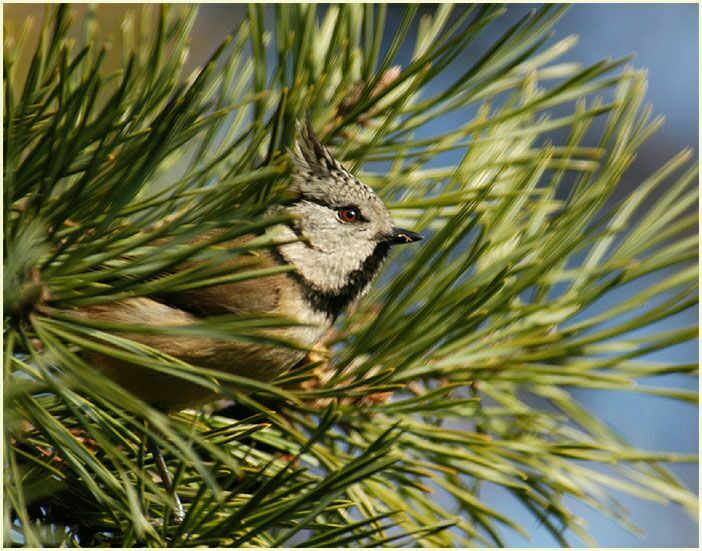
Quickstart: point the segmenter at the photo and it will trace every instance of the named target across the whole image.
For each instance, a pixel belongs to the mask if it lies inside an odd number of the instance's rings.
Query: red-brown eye
[[[353,223],[358,222],[362,219],[360,211],[355,207],[350,206],[348,207],[343,207],[338,209],[338,216],[341,221],[345,223]]]

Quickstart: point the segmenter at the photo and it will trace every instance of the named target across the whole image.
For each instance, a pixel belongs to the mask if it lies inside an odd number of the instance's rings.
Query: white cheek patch
[[[343,289],[347,284],[351,273],[361,268],[366,258],[372,254],[372,246],[358,247],[353,250],[353,254],[349,251],[326,251],[311,247],[303,242],[297,242],[284,245],[280,247],[280,252],[286,261],[296,266],[299,274],[321,291],[331,293]]]

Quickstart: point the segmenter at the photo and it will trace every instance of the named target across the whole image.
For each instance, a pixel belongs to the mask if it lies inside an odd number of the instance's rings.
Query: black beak
[[[398,228],[394,228],[392,232],[385,241],[393,245],[410,243],[424,239],[421,235],[411,231],[403,229]]]

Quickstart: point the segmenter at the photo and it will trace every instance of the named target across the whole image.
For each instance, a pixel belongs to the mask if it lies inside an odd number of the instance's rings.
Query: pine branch
[[[527,521],[509,518],[482,502],[481,483],[503,486],[561,543],[589,537],[564,498],[576,499],[636,531],[608,488],[652,501],[678,503],[696,516],[697,500],[662,464],[696,457],[633,447],[574,399],[572,389],[627,390],[696,403],[696,393],[639,384],[670,372],[697,376],[697,365],[650,362],[645,355],[697,337],[696,327],[678,327],[666,333],[638,333],[697,304],[696,190],[691,151],[682,151],[618,202],[612,196],[640,146],[661,124],[644,105],[646,76],[621,60],[604,60],[587,67],[558,60],[574,43],[572,36],[554,43],[550,35],[564,8],[549,5],[533,11],[496,39],[477,60],[456,70],[462,55],[506,8],[442,6],[418,19],[416,7],[407,8],[397,29],[388,28],[386,6],[344,4],[323,9],[303,5],[250,6],[247,15],[192,77],[182,74],[196,11],[167,5],[124,16],[119,69],[108,73],[95,8],[88,8],[79,42],[71,48],[72,8],[58,5],[47,12],[26,73],[19,65],[29,27],[4,35],[4,232],[5,532],[7,545],[280,546],[302,541],[314,546],[502,546],[504,528],[526,535]],[[390,264],[370,294],[338,324],[307,364],[268,384],[193,366],[128,339],[141,331],[175,334],[176,329],[101,325],[67,315],[76,307],[268,276],[257,269],[223,270],[224,261],[274,246],[265,236],[237,247],[222,245],[281,222],[262,214],[284,194],[296,124],[307,114],[337,156],[383,195],[397,222],[426,235],[424,246]],[[83,350],[93,350],[218,391],[227,402],[168,416],[143,403],[89,365]],[[256,342],[262,328],[291,323],[281,319],[221,316],[177,329],[179,335]],[[187,514],[182,525],[171,522],[173,499],[161,484],[145,447],[145,433],[162,448]],[[650,274],[658,279],[623,301],[611,301],[612,293]],[[424,126],[448,115],[455,121],[450,131],[429,136]],[[547,143],[556,129],[568,130],[565,140]],[[408,63],[399,59],[407,45],[413,53]],[[195,261],[194,267],[173,273],[174,267]]]

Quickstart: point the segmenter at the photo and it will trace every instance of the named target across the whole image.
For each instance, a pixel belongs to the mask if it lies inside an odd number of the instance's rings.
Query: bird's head
[[[308,120],[305,125],[298,125],[298,137],[293,154],[295,165],[291,186],[295,198],[285,206],[285,211],[295,218],[290,227],[301,241],[280,247],[281,253],[286,260],[296,266],[299,276],[319,293],[344,296],[347,305],[365,291],[385,258],[391,246],[420,240],[421,236],[413,232],[396,228],[384,203],[372,189],[346,170],[319,141]]]

